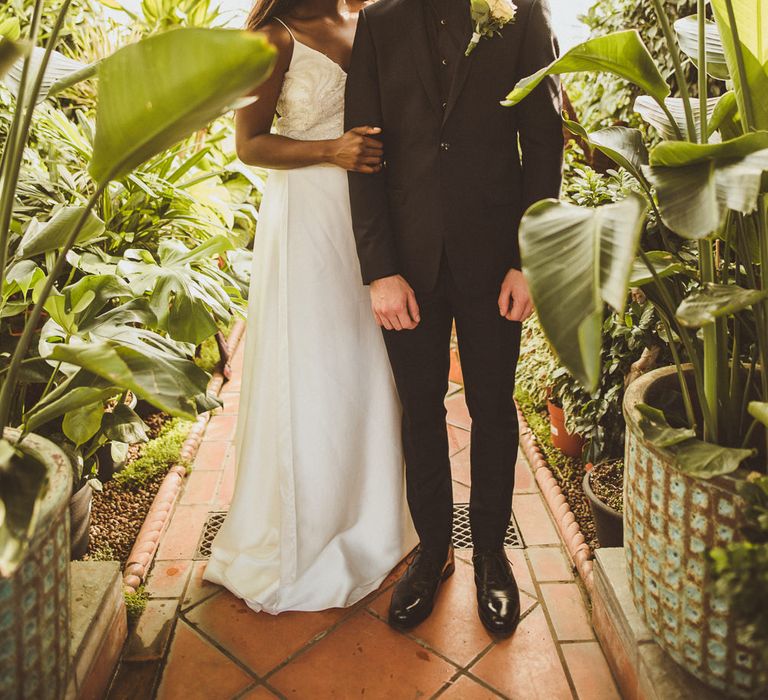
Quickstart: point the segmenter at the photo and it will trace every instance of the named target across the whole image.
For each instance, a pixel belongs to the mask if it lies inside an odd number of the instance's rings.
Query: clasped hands
[[[394,275],[374,280],[370,286],[370,290],[372,310],[377,324],[385,329],[398,331],[415,329],[421,320],[419,308],[414,291],[401,275]],[[516,269],[510,269],[502,282],[498,302],[499,314],[509,321],[523,321],[529,317],[533,311],[533,305],[527,283],[521,271]]]

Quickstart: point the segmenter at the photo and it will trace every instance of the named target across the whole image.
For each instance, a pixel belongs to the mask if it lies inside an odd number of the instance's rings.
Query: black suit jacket
[[[444,252],[458,286],[469,293],[497,288],[509,268],[520,266],[517,230],[524,210],[536,201],[560,194],[563,143],[559,85],[555,79],[544,80],[523,103],[510,109],[499,104],[517,81],[553,61],[558,49],[551,30],[546,0],[516,0],[518,17],[495,37],[482,39],[470,57],[461,57],[446,106],[441,103],[427,32],[423,0],[382,0],[361,12],[347,82],[345,127],[381,126],[387,164],[379,175],[349,174],[353,223],[364,284],[392,274],[402,274],[418,293],[434,289]],[[466,43],[472,32],[469,0],[445,0],[466,4]]]

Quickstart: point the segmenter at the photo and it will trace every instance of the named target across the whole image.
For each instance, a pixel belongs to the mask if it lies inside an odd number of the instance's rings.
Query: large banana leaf
[[[122,49],[99,64],[99,94],[93,159],[89,171],[101,183],[124,176],[152,156],[206,125],[267,77],[274,63],[276,51],[261,34],[233,30],[184,28],[154,36]]]
[[[53,51],[50,56],[40,88],[36,97],[36,104],[44,101],[51,93],[55,85],[66,83],[70,85],[79,81],[71,76],[80,76],[81,80],[94,75],[96,71],[95,66],[89,66],[84,63],[71,59],[57,51]],[[4,81],[13,94],[17,97],[23,70],[23,61],[17,60],[12,66],[5,77]],[[30,58],[30,66],[31,74],[35,75],[39,72],[46,50],[36,46],[32,51]]]
[[[11,68],[20,57],[24,55],[24,45],[4,37],[0,37],[0,77],[4,76]]]
[[[705,53],[707,73],[714,78],[721,80],[727,80],[729,76],[725,53],[718,28],[715,23],[707,21],[705,27]],[[698,16],[694,15],[677,20],[674,25],[680,48],[692,61],[698,67],[699,53],[699,37]]]
[[[683,325],[690,327],[700,327],[712,323],[718,318],[736,313],[759,302],[768,297],[768,290],[747,289],[734,285],[711,284],[711,283],[690,293],[681,303],[676,312],[676,316]]]
[[[520,230],[520,241],[523,265],[542,327],[563,363],[586,388],[594,391],[599,380],[604,302],[621,311],[626,303],[628,282],[648,206],[642,195],[633,193],[620,202],[593,209],[547,200],[535,204],[525,213]]]
[[[634,104],[634,109],[641,117],[645,121],[652,126],[664,140],[676,140],[677,132],[667,114],[650,95],[639,95]],[[664,104],[682,133],[686,132],[687,124],[684,104],[682,98],[665,98]],[[720,97],[708,98],[707,105],[708,117],[714,113],[721,99]],[[700,135],[700,115],[698,110],[694,110],[693,115],[697,135]]]
[[[758,129],[768,129],[768,49],[768,0],[731,0],[739,38],[740,48],[734,44],[728,13],[726,0],[711,0],[711,4],[720,33],[731,78],[733,82],[740,110],[744,116],[746,100],[751,103],[753,120],[752,127]],[[743,57],[746,81],[746,85],[742,84],[742,77],[738,68],[738,57],[736,53],[740,50]]]
[[[695,144],[684,142],[664,142],[651,151],[651,166],[644,168],[645,174],[656,189],[660,211],[665,224],[677,234],[690,239],[702,239],[716,232],[722,225],[727,208],[748,215],[756,210],[764,171],[768,170],[767,132],[757,132],[717,144]]]
[[[517,104],[529,94],[546,76],[579,72],[610,73],[633,83],[658,100],[662,100],[670,94],[670,90],[638,32],[634,30],[627,30],[592,39],[576,46],[548,66],[518,82],[503,104],[510,106]]]
[[[59,248],[67,239],[83,213],[85,207],[65,206],[58,210],[51,220],[43,224],[39,224],[35,219],[31,221],[15,253],[18,258],[27,258]],[[101,235],[105,229],[104,223],[91,211],[88,216],[78,235],[76,242],[83,243]]]
[[[751,415],[768,428],[768,402],[762,402],[754,401],[749,403],[748,410]]]

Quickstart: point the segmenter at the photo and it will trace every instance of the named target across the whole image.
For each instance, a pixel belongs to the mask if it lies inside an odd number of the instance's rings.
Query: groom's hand
[[[372,309],[378,325],[388,330],[410,330],[415,329],[420,321],[420,314],[414,291],[402,276],[395,275],[374,280],[370,286]]]
[[[502,283],[498,303],[500,315],[511,321],[524,321],[533,313],[533,303],[531,299],[527,283],[521,271],[516,269],[509,269]]]

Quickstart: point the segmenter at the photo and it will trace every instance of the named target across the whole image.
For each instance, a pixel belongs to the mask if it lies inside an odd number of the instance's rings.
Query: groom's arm
[[[558,197],[560,192],[564,143],[561,110],[560,81],[555,77],[547,77],[517,106],[519,137],[523,174],[522,211],[541,199]],[[558,45],[551,26],[550,12],[547,0],[533,0],[529,13],[523,44],[518,79],[528,76],[554,61],[558,55]]]
[[[391,228],[386,186],[386,176],[383,171],[375,174],[364,174],[353,172],[348,173],[353,226],[364,285],[369,284],[375,280],[399,274],[393,233]],[[346,89],[345,126],[346,130],[362,125],[382,127],[382,118],[376,55],[364,10],[359,16]]]

